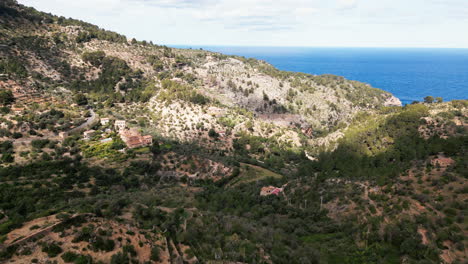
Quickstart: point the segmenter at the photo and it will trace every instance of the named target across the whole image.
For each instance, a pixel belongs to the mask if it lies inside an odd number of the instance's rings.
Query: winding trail
[[[95,120],[96,118],[96,114],[93,109],[90,109],[90,113],[91,115],[87,120],[87,121],[79,126],[72,129],[66,132],[68,133],[72,133],[80,130],[87,127],[92,124]]]

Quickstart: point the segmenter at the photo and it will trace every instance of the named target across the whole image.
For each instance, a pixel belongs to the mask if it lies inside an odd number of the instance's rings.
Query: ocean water
[[[462,99],[468,99],[468,49],[427,49],[405,48],[319,48],[285,47],[241,47],[219,46],[173,46],[181,48],[201,48],[230,55],[236,55],[264,60],[281,70],[301,72],[313,74],[333,74],[343,76],[348,79],[369,83],[374,87],[389,91],[401,100],[404,105],[414,101],[422,101],[425,96],[441,97],[445,100]]]

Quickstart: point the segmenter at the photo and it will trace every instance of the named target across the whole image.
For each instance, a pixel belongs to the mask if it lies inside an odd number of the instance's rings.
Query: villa
[[[135,148],[140,147],[147,146],[152,144],[152,137],[153,136],[149,135],[142,136],[138,130],[134,128],[130,128],[132,129],[128,129],[120,130],[119,133],[121,138],[127,146],[129,148]]]

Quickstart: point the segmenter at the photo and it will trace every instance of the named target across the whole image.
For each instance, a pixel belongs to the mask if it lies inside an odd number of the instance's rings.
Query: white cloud
[[[343,9],[349,9],[356,8],[358,4],[358,1],[356,0],[338,0],[338,8]]]
[[[445,46],[468,47],[468,34],[460,34],[468,29],[468,0],[297,0],[81,0],[77,1],[59,0],[18,0],[21,3],[35,7],[40,10],[68,17],[72,17],[94,23],[101,27],[116,31],[129,36],[164,44],[178,44],[259,45],[334,46]]]

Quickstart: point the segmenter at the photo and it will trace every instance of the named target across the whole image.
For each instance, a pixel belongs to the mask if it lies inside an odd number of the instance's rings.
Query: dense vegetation
[[[281,71],[266,63],[255,60],[199,51],[178,50],[126,38],[84,22],[42,13],[8,0],[0,2],[0,19],[8,22],[0,26],[0,37],[7,37],[7,48],[1,50],[0,76],[18,86],[42,94],[45,102],[33,103],[16,99],[10,86],[0,90],[1,117],[0,140],[0,262],[29,256],[35,248],[50,259],[70,263],[96,263],[96,255],[108,254],[109,263],[138,263],[139,254],[145,249],[149,261],[158,261],[167,256],[172,263],[184,262],[177,255],[200,262],[290,263],[440,263],[446,251],[456,255],[451,263],[462,263],[466,245],[466,182],[468,168],[467,101],[461,100],[445,103],[441,98],[425,97],[424,102],[400,107],[381,107],[385,93],[368,85],[332,75],[317,76]],[[52,215],[61,222],[50,231],[57,238],[70,237],[70,244],[56,242],[47,232],[28,241],[27,246],[11,243],[3,248],[11,233],[42,217]],[[209,66],[194,68],[209,56],[211,61],[238,59],[249,72],[246,81],[235,76],[215,76]],[[126,120],[128,127],[153,138],[153,143],[143,147],[129,148],[113,125],[116,120]],[[280,88],[286,86],[284,98],[275,99],[251,79],[250,73],[274,77]],[[212,90],[203,90],[204,84],[234,96],[230,99],[245,99],[255,107],[227,106],[211,97]],[[319,118],[320,108],[327,109],[328,119],[318,122],[322,130],[315,129],[307,136],[299,123],[304,116]],[[99,118],[109,117],[106,124],[101,124],[98,119],[86,128],[96,130],[88,139],[72,130],[92,114],[95,110]],[[132,59],[108,51],[106,44],[137,50],[144,68],[135,67]],[[260,121],[257,114],[294,116],[284,127]],[[339,101],[316,102],[317,106],[304,102],[309,95],[330,90]],[[333,118],[345,112],[341,99],[360,111],[343,120]],[[25,108],[23,114],[15,114],[11,108],[15,103]],[[260,195],[263,187],[275,188],[276,194]],[[343,132],[343,137],[328,139],[326,132]],[[25,56],[16,56],[18,50],[47,66],[42,67]],[[196,113],[185,119],[178,118],[185,110]],[[214,75],[203,79],[197,69]],[[185,133],[190,140],[179,140],[174,137]],[[154,129],[160,123],[167,123],[166,129]],[[170,118],[164,119],[162,113],[171,111]],[[31,226],[30,233],[43,227]],[[73,33],[63,33],[64,26]]]

